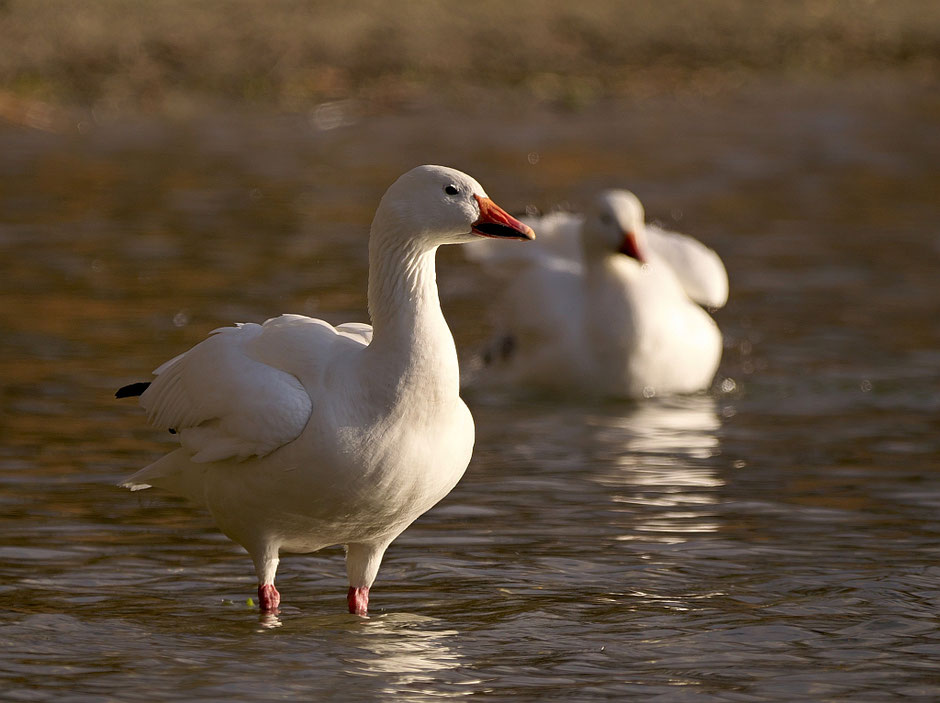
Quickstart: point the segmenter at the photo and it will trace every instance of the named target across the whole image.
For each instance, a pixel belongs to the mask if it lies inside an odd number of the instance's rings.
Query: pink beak
[[[535,240],[535,233],[531,228],[510,215],[488,198],[475,195],[480,208],[480,216],[472,226],[472,232],[487,237],[526,240]]]
[[[627,256],[634,258],[641,264],[646,263],[646,259],[639,249],[636,236],[634,232],[624,232],[624,238],[618,251]]]

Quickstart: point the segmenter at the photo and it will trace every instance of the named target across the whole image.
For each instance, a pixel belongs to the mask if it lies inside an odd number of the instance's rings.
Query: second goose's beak
[[[618,252],[635,259],[642,264],[646,263],[646,258],[639,248],[636,235],[632,230],[624,233],[621,245]]]
[[[535,233],[531,228],[510,215],[488,198],[474,195],[479,205],[480,216],[477,221],[473,223],[471,231],[476,234],[487,237],[496,238],[504,238],[526,240],[535,240]]]

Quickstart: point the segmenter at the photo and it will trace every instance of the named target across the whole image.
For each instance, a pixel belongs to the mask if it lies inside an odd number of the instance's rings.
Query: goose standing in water
[[[539,231],[539,241],[530,247],[501,251],[482,241],[465,248],[466,255],[509,281],[498,326],[499,334],[484,354],[474,379],[485,383],[514,384],[581,395],[635,398],[700,391],[710,386],[721,358],[722,338],[716,323],[702,307],[721,308],[727,301],[729,279],[718,255],[695,239],[645,224],[642,204],[632,193],[622,190],[601,191],[584,215],[557,213],[525,221]]]
[[[204,341],[159,367],[152,382],[124,386],[117,397],[138,396],[152,424],[175,432],[182,446],[124,481],[132,491],[156,486],[206,506],[222,531],[248,551],[256,566],[261,611],[275,614],[281,598],[273,582],[281,553],[308,553],[334,544],[346,545],[349,612],[366,616],[369,591],[387,547],[410,524],[450,492],[467,468],[474,441],[473,417],[459,396],[459,375],[454,341],[441,311],[435,275],[435,257],[438,246],[484,238],[533,240],[534,232],[493,203],[475,180],[459,171],[438,166],[419,166],[400,177],[382,197],[370,231],[368,301],[372,324],[332,324],[299,315],[283,315],[260,324],[241,324],[216,330]]]

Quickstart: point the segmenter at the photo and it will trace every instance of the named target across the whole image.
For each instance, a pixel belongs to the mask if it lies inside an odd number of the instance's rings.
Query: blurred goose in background
[[[498,323],[499,334],[477,362],[469,383],[513,383],[554,391],[585,395],[635,398],[700,391],[710,386],[720,361],[723,340],[715,322],[701,306],[716,309],[727,303],[728,274],[717,254],[693,238],[645,224],[643,207],[637,197],[626,190],[606,190],[597,195],[583,215],[560,212],[525,221],[539,231],[539,241],[530,247],[497,249],[486,242],[474,243],[464,250],[468,257],[508,281]]]
[[[474,442],[473,419],[459,395],[459,375],[454,341],[440,308],[435,275],[435,256],[438,246],[488,237],[496,239],[533,239],[533,231],[494,204],[475,180],[459,171],[438,166],[419,166],[400,177],[381,198],[370,232],[368,302],[372,324],[337,325],[298,315],[281,315],[262,324],[241,324],[216,330],[206,340],[157,368],[153,382],[132,384],[118,391],[117,397],[139,396],[152,424],[175,432],[182,446],[129,478],[122,485],[134,490],[157,486],[206,506],[223,532],[250,552],[256,568],[261,611],[275,614],[281,598],[273,583],[281,552],[307,553],[338,543],[346,546],[349,612],[366,615],[369,591],[388,545],[412,522],[446,495],[464,474]]]

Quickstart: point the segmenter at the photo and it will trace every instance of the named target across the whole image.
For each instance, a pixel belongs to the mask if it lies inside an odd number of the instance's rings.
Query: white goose
[[[346,546],[349,612],[366,615],[369,591],[386,548],[409,524],[443,498],[460,479],[469,461],[474,440],[473,419],[458,393],[459,377],[454,341],[440,308],[435,275],[435,252],[441,244],[470,242],[478,237],[534,239],[533,231],[494,204],[474,179],[454,169],[423,165],[399,177],[382,198],[372,224],[369,242],[369,311],[373,326],[352,323],[336,326],[300,315],[283,315],[263,323],[221,328],[195,347],[157,368],[153,382],[122,387],[117,397],[138,396],[152,423],[175,432],[182,446],[129,478],[122,485],[134,490],[157,486],[207,506],[221,530],[250,553],[256,568],[261,611],[275,613],[281,599],[273,583],[281,552],[307,553],[338,543]]]
[[[723,340],[716,324],[700,305],[719,309],[727,300],[729,280],[718,254],[692,238],[645,224],[643,206],[631,192],[620,190],[601,191],[584,216],[558,212],[527,222],[539,231],[539,242],[533,246],[501,252],[481,241],[465,249],[467,256],[507,279],[499,338],[485,351],[475,379],[483,382],[516,383],[554,391],[632,398],[699,391],[710,386],[720,359]]]

